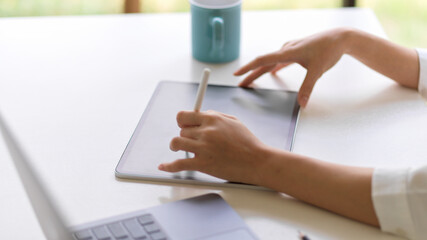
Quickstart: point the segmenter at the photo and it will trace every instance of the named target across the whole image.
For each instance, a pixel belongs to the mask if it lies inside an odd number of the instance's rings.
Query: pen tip
[[[308,235],[303,234],[299,229],[298,231],[299,235],[299,239],[304,240],[311,240],[306,236]]]

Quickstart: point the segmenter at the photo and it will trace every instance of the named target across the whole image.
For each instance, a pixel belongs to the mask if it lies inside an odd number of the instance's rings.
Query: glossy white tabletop
[[[315,10],[243,12],[241,58],[228,64],[209,65],[192,60],[190,49],[190,17],[188,13],[150,15],[146,14],[67,17],[0,18],[0,110],[28,152],[38,172],[72,225],[210,192],[218,192],[239,213],[260,239],[297,239],[297,229],[302,230],[315,239],[399,239],[374,228],[305,204],[283,194],[265,191],[121,180],[114,177],[114,169],[158,81],[163,80],[197,81],[203,68],[208,65],[212,70],[211,82],[234,85],[242,79],[231,76],[237,68],[257,56],[278,49],[286,41],[338,26],[351,26],[385,37],[385,33],[372,11],[364,9],[337,9],[333,10]],[[415,91],[402,88],[380,75],[368,69],[350,57],[345,57],[318,82],[308,107],[302,111],[295,141],[294,152],[329,161],[355,165],[374,166],[420,164],[427,155],[426,136],[427,107]],[[0,222],[2,239],[44,239],[42,233],[2,140],[0,140]],[[275,80],[268,74],[256,82],[259,87],[298,90],[306,71],[295,64],[279,73],[280,79]]]

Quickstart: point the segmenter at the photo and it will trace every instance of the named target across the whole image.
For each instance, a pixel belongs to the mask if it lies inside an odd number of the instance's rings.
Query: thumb
[[[195,158],[187,158],[185,159],[179,159],[173,162],[169,163],[163,163],[158,166],[158,169],[162,171],[171,172],[177,172],[187,170],[192,171],[197,170],[196,167],[197,162],[193,159]]]
[[[322,74],[318,71],[308,70],[305,78],[300,88],[298,96],[298,101],[299,103],[303,108],[306,107],[307,103],[309,99],[315,84]]]

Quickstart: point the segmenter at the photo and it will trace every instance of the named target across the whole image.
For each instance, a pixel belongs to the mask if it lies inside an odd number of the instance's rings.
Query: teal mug
[[[239,57],[240,49],[240,26],[241,4],[241,0],[190,0],[191,7],[192,41],[192,54],[194,58],[202,62],[217,63],[221,63],[233,61]]]

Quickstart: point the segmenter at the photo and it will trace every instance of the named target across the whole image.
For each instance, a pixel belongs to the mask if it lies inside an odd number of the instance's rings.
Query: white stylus
[[[207,68],[206,67],[203,71],[201,80],[199,84],[198,90],[196,98],[196,101],[194,106],[194,110],[195,112],[199,112],[201,108],[201,107],[204,97],[207,87],[210,74],[211,70]]]
[[[196,100],[194,106],[194,110],[195,112],[199,112],[201,108],[201,107],[204,97],[207,87],[210,74],[211,70],[207,68],[206,67],[203,71],[201,80],[199,84],[198,91],[196,96]],[[194,178],[195,171],[185,171],[185,178]],[[186,153],[186,158],[188,158],[191,156],[190,155],[187,151]]]

